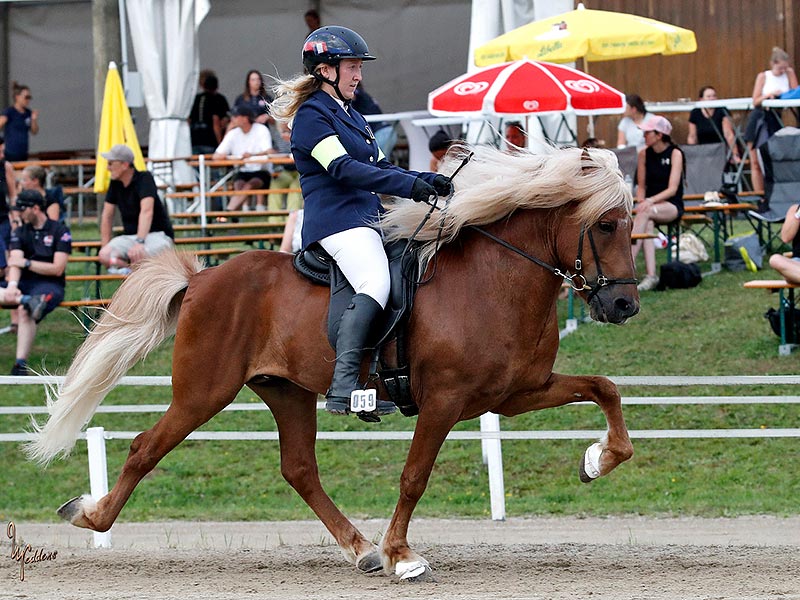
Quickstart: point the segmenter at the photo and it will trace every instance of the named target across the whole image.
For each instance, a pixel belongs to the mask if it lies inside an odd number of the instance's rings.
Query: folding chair
[[[768,209],[760,211],[748,211],[748,218],[757,231],[762,248],[768,253],[773,250],[773,242],[777,242],[774,249],[779,248],[783,243],[779,237],[781,225],[785,219],[786,213],[791,205],[800,202],[800,129],[787,127],[780,130],[771,137],[759,148],[764,165],[766,205]]]

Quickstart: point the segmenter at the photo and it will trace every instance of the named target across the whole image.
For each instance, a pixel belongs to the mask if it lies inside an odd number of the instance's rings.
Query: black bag
[[[668,289],[682,289],[696,287],[702,280],[702,276],[699,267],[695,264],[686,264],[679,261],[671,261],[661,266],[659,283],[656,289],[662,291]]]
[[[797,343],[800,338],[800,309],[794,308],[790,311],[786,311],[785,321],[786,343]],[[763,316],[768,319],[773,332],[780,338],[780,314],[778,310],[771,308]]]

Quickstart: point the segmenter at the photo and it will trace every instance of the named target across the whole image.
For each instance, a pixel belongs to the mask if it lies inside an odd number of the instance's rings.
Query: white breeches
[[[390,279],[388,262],[379,233],[375,230],[367,227],[359,227],[337,233],[320,240],[320,244],[335,260],[345,277],[357,293],[366,294],[385,308],[390,293]]]

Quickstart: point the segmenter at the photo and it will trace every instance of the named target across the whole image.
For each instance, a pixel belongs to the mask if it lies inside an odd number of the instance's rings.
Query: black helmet
[[[336,66],[343,59],[349,58],[365,60],[376,60],[375,56],[370,55],[368,46],[362,37],[353,30],[339,26],[325,26],[316,30],[309,35],[304,44],[302,54],[303,65],[309,73],[313,74],[316,67],[320,64],[330,64]]]

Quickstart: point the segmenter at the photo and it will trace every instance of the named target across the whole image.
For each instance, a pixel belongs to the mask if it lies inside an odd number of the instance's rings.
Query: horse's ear
[[[581,169],[583,174],[586,174],[598,168],[598,166],[593,160],[587,148],[583,148],[581,155]]]

